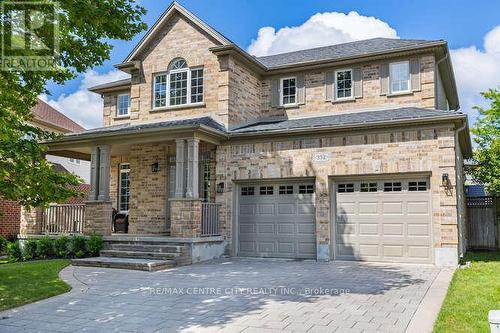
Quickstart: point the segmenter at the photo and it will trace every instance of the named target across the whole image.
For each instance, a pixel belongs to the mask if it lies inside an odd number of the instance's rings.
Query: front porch
[[[215,202],[216,192],[215,157],[217,146],[222,138],[221,133],[213,128],[216,125],[190,124],[183,124],[173,127],[154,124],[154,128],[148,128],[148,124],[105,129],[105,133],[93,133],[89,131],[80,135],[69,136],[59,141],[49,144],[50,154],[89,160],[91,164],[91,187],[88,199],[84,205],[54,205],[33,215],[23,230],[26,234],[95,233],[106,236],[125,231],[132,235],[167,236],[179,238],[191,238],[220,236],[220,205]],[[118,213],[127,220],[128,228],[114,228],[113,217]]]

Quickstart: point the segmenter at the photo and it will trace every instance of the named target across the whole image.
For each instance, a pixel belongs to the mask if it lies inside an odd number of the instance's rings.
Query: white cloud
[[[261,56],[293,51],[304,49],[378,37],[398,38],[396,31],[385,22],[373,17],[363,16],[354,11],[347,14],[335,12],[318,13],[312,16],[305,22],[299,26],[281,28],[277,31],[272,27],[264,27],[259,30],[257,39],[252,40],[251,44],[248,48],[249,53],[257,56]]]
[[[500,88],[500,26],[497,26],[486,34],[484,38],[484,50],[479,49],[475,46],[451,50],[451,56],[457,83],[461,107],[461,111],[469,114],[471,125],[477,117],[477,111],[472,109],[474,105],[486,106],[487,102],[482,97],[479,93],[491,88]]]
[[[84,74],[78,90],[70,94],[63,94],[53,101],[49,96],[45,95],[39,96],[44,100],[70,118],[88,129],[102,126],[103,102],[99,94],[88,91],[90,87],[106,83],[115,81],[129,77],[126,73],[116,70],[112,70],[108,73],[100,74],[95,71],[91,70]]]

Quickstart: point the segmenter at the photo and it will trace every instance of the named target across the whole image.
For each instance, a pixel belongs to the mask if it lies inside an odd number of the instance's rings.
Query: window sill
[[[356,98],[352,97],[353,98],[349,98],[333,100],[330,102],[333,104],[341,103],[345,103],[352,102],[356,100]]]
[[[158,108],[154,108],[148,111],[151,112],[158,112],[174,110],[183,109],[197,108],[204,107],[207,105],[203,102],[201,103],[184,104],[182,105],[170,106]]]
[[[403,96],[412,95],[415,93],[412,91],[405,91],[407,92],[402,92],[390,93],[385,96],[389,97],[394,97]]]
[[[111,119],[115,120],[119,120],[130,119],[130,115],[124,115],[122,116],[116,116]]]
[[[279,107],[276,108],[283,109],[287,109],[298,108],[299,106],[299,104],[297,103],[293,104],[290,104],[277,106]]]

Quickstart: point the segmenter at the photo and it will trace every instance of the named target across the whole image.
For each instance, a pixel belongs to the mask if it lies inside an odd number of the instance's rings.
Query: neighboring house
[[[358,260],[390,262],[433,263],[439,266],[455,265],[463,250],[464,209],[463,160],[472,154],[466,115],[458,112],[459,102],[447,42],[440,40],[372,39],[263,57],[251,56],[177,3],[173,3],[118,67],[132,78],[93,87],[104,99],[104,127],[69,135],[49,145],[51,154],[89,159],[92,163],[90,201],[86,203],[85,232],[111,233],[111,208],[129,213],[129,234],[165,236],[203,240],[203,236],[219,235],[220,246],[202,249],[214,257],[225,252],[234,256]]]
[[[33,117],[31,121],[31,125],[50,131],[63,134],[81,132],[86,130],[72,120],[43,101],[39,99],[37,104],[32,110]],[[8,237],[16,237],[20,232],[20,222],[26,214],[24,214],[24,208],[15,201],[0,199],[0,235]],[[46,159],[52,163],[54,168],[58,172],[71,172],[77,174],[85,183],[90,183],[90,162],[83,160],[72,158],[68,158],[51,155],[47,155]]]
[[[38,104],[32,109],[33,114],[32,125],[50,131],[63,134],[83,132],[86,129],[81,126],[42,100],[39,100]],[[51,155],[47,155],[46,157],[48,161],[59,164],[65,168],[66,170],[77,175],[82,179],[84,183],[90,183],[90,163],[87,161],[75,158],[69,158]]]

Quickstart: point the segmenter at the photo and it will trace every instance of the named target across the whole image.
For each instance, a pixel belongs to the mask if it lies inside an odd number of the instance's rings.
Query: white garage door
[[[335,231],[335,249],[336,259],[349,260],[366,260],[396,262],[431,262],[432,258],[431,219],[431,213],[429,179],[393,179],[373,180],[363,180],[338,182],[335,187],[337,205]]]
[[[314,209],[314,184],[309,182],[269,183],[244,185],[240,186],[237,211],[239,231],[238,236],[238,255],[243,256],[289,258],[316,258],[316,245]]]

